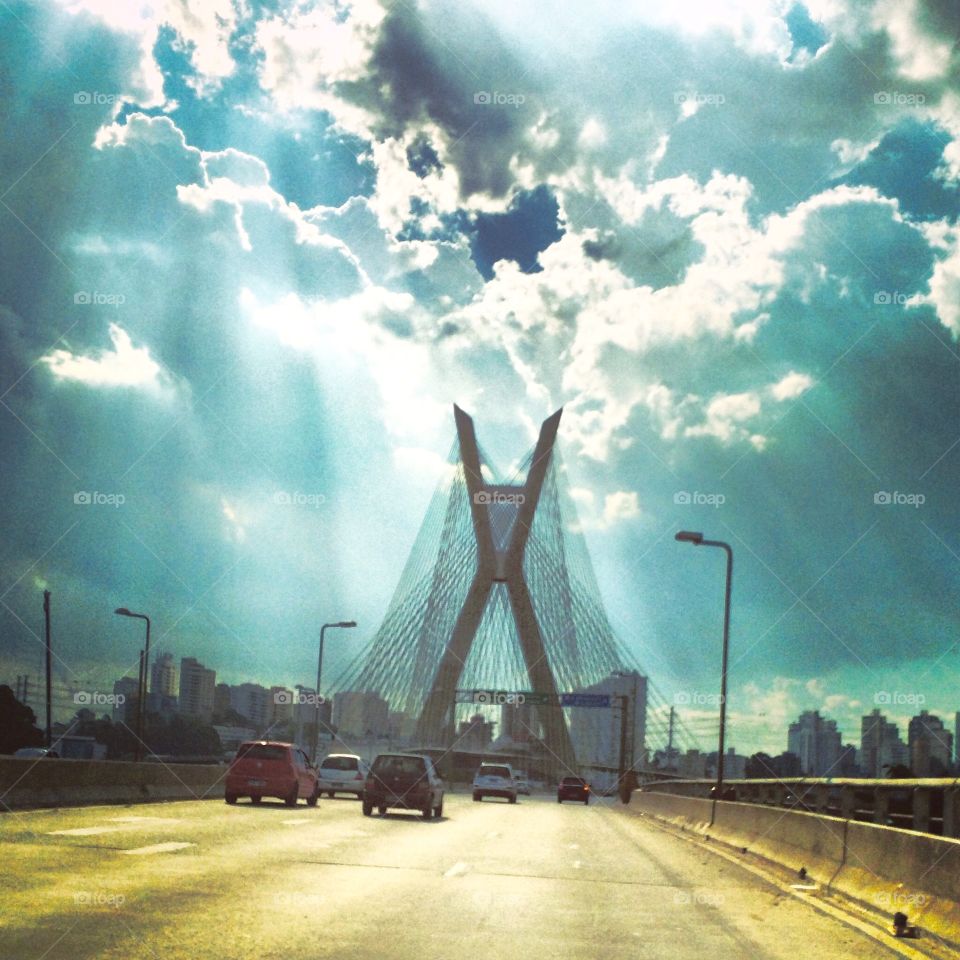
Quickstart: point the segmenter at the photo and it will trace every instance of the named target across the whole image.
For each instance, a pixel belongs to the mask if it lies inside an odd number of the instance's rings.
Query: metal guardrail
[[[918,779],[792,778],[782,779],[728,780],[724,782],[724,796],[720,799],[775,806],[890,826],[946,837],[960,838],[960,778]],[[641,785],[642,790],[692,797],[711,798],[715,780],[646,779]]]

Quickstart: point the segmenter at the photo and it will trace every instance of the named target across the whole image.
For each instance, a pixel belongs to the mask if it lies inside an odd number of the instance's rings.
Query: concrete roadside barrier
[[[803,867],[809,877],[822,885],[828,885],[843,862],[845,837],[847,821],[839,818],[781,808],[734,802],[717,803],[710,834],[735,846],[740,847],[798,871]]]
[[[910,922],[960,947],[960,840],[923,834],[886,826],[850,821],[848,825],[846,859],[832,886],[837,891],[888,915],[898,912],[906,913]]]
[[[208,798],[222,798],[226,765],[145,763],[41,758],[0,758],[0,809],[19,809],[67,806],[100,803],[135,803],[162,800],[186,800]]]
[[[799,873],[800,868],[827,893],[837,894],[878,915],[882,922],[891,923],[894,912],[902,912],[923,932],[934,935],[960,951],[960,840],[907,830],[784,808],[726,801],[718,802],[640,790],[633,794],[630,805],[617,808],[627,815],[645,815],[763,857],[771,862]]]

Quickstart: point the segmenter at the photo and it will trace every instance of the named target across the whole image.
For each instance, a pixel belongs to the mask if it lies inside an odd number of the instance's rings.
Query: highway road
[[[627,814],[612,800],[559,806],[551,796],[523,798],[515,805],[448,794],[442,820],[423,821],[417,814],[399,812],[364,818],[356,800],[323,798],[317,808],[204,801],[0,814],[0,956],[5,960],[257,960],[329,957],[394,960],[473,960],[527,956],[584,960],[631,958],[791,960],[812,955],[847,960],[888,955],[876,941],[768,885],[735,864]]]

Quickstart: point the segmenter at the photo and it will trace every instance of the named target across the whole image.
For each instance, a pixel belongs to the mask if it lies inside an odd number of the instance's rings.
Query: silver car
[[[513,771],[509,764],[491,763],[484,763],[479,768],[473,782],[473,800],[479,802],[485,797],[490,796],[506,798],[510,803],[516,803],[518,790]]]
[[[318,769],[318,790],[331,798],[337,793],[353,793],[359,800],[362,796],[369,767],[366,761],[356,755],[346,754],[329,754],[322,762]]]

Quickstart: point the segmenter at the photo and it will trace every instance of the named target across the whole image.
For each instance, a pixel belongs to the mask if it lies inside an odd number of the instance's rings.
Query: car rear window
[[[344,771],[356,771],[358,768],[358,760],[356,757],[342,756],[329,756],[322,761],[321,768]]]
[[[562,781],[562,785],[573,786],[582,786],[586,783],[582,778],[570,777],[565,777]]]
[[[511,775],[509,768],[502,766],[481,766],[479,773],[482,776],[495,776],[509,779]]]
[[[253,744],[245,748],[241,746],[236,759],[254,759],[280,761],[289,759],[289,752],[287,748],[274,745]]]
[[[373,772],[379,775],[386,773],[392,775],[416,775],[425,773],[425,764],[423,759],[419,757],[393,756],[380,756],[374,761]]]

